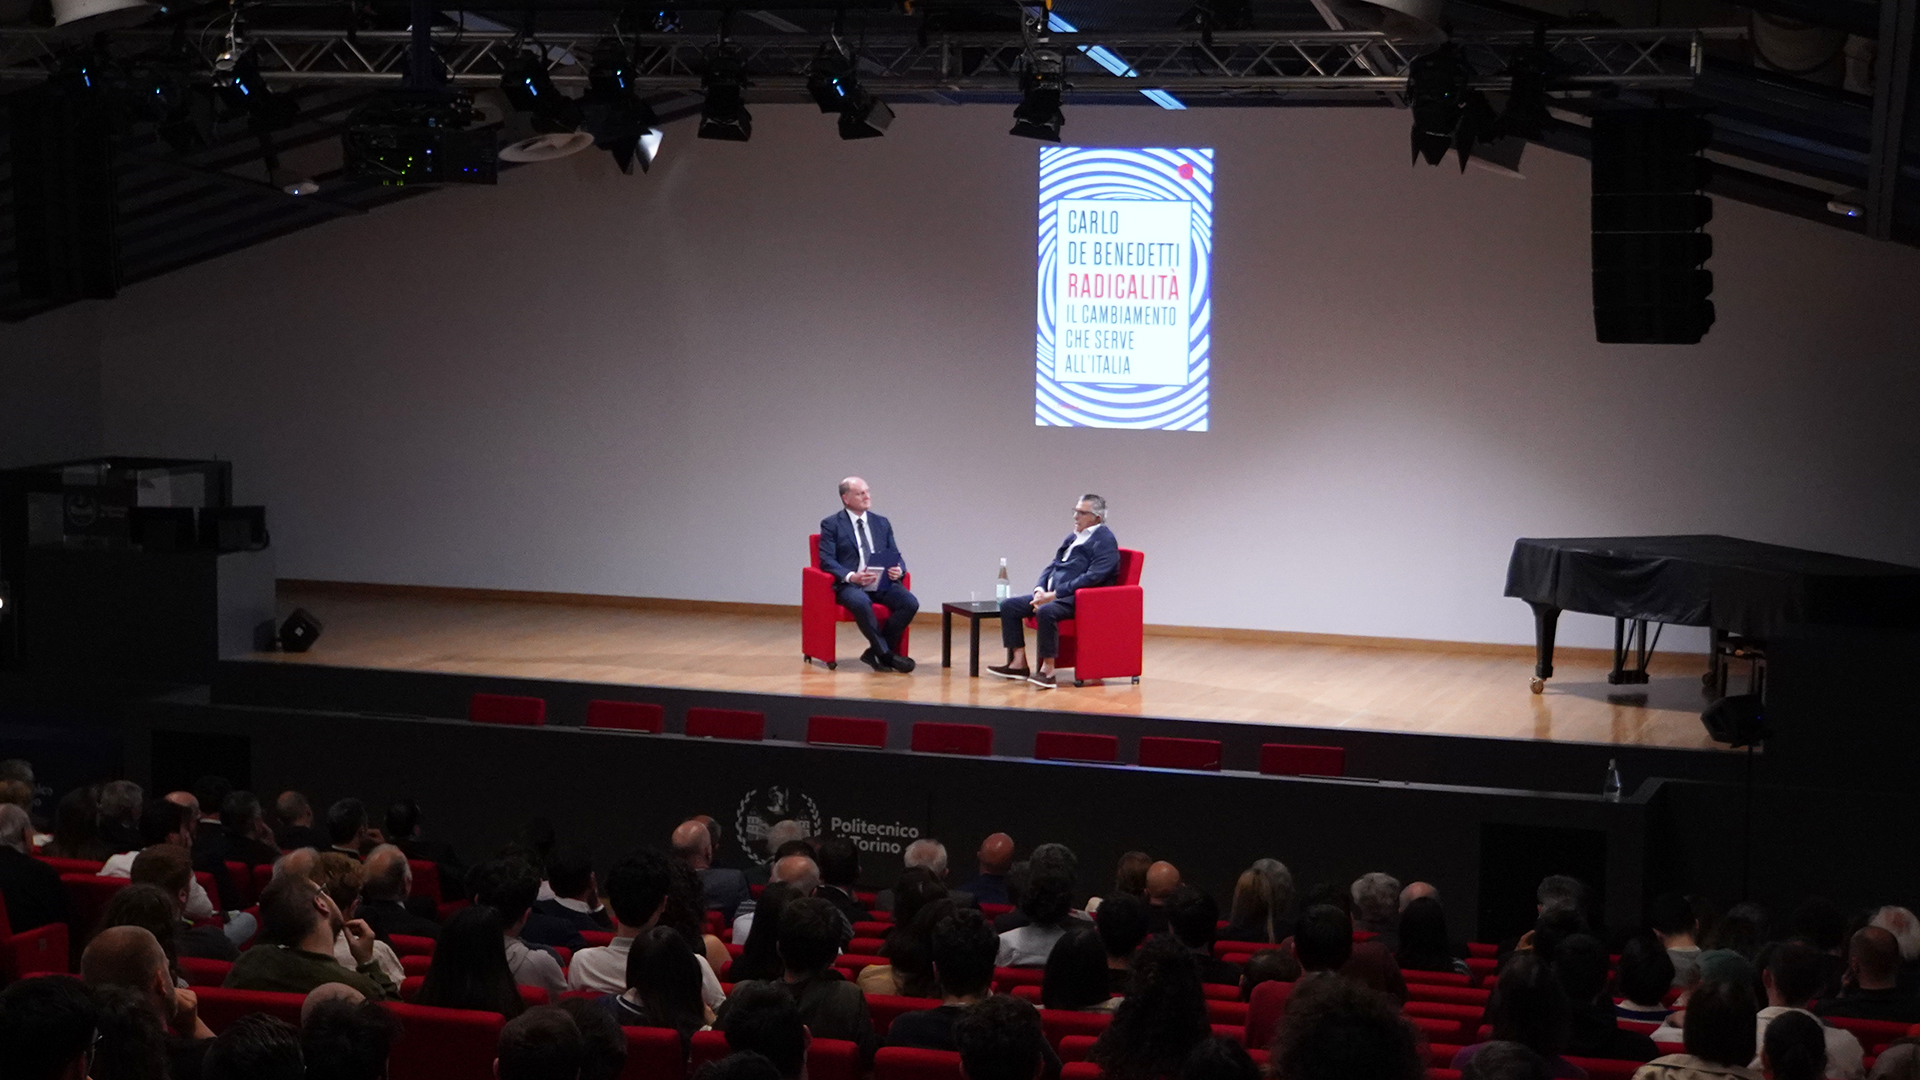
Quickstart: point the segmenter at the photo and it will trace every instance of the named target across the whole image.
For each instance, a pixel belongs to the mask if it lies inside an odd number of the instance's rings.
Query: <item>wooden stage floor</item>
[[[1480,650],[1252,641],[1149,634],[1142,681],[1043,691],[1022,683],[966,675],[966,621],[956,618],[953,669],[940,668],[940,616],[923,611],[913,628],[909,652],[920,664],[912,675],[875,674],[856,660],[864,644],[851,624],[841,625],[839,670],[802,663],[797,615],[725,614],[502,600],[399,597],[282,586],[281,607],[307,607],[326,627],[310,653],[260,653],[258,660],[713,690],[1150,716],[1167,718],[1683,748],[1713,748],[1699,720],[1704,656],[1656,656],[1647,687],[1609,687],[1606,660],[1564,649],[1544,695],[1530,693],[1531,651],[1490,647]],[[996,622],[982,622],[982,666],[1003,658]]]

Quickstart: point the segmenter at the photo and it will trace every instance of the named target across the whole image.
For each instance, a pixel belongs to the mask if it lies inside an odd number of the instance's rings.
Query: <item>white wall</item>
[[[1086,489],[1108,496],[1121,542],[1146,550],[1149,622],[1505,642],[1531,640],[1528,609],[1499,595],[1515,537],[1708,531],[1920,563],[1920,378],[1914,363],[1920,254],[1721,200],[1715,225],[1718,325],[1702,347],[1601,347],[1591,340],[1585,163],[1533,148],[1522,181],[1408,164],[1407,114],[1383,111],[1071,109],[1066,134],[1079,143],[1218,148],[1212,431],[1190,434],[1035,429],[1032,414],[1035,144],[1006,136],[1006,108],[905,107],[887,138],[845,145],[811,108],[760,107],[751,145],[702,143],[677,124],[651,176],[620,177],[600,154],[512,172],[496,189],[453,190],[298,234],[133,288],[102,313],[105,446],[113,452],[232,457],[240,499],[268,503],[281,574],[292,577],[794,603],[806,532],[833,508],[840,476],[864,473],[897,527],[925,605],[988,588],[1000,555],[1028,579],[1067,528],[1071,502]],[[1562,641],[1598,644],[1606,624],[1570,618]]]

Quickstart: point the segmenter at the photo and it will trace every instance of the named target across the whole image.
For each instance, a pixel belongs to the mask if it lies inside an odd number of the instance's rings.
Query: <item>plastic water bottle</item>
[[[1603,797],[1610,802],[1620,802],[1623,787],[1620,773],[1617,764],[1617,759],[1609,759],[1603,786]]]
[[[1004,601],[1010,598],[1011,592],[1007,561],[1004,557],[1000,561],[995,590],[996,600]]]

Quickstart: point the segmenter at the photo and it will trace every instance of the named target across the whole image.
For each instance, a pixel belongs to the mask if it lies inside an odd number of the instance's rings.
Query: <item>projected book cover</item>
[[[1213,150],[1041,147],[1039,176],[1036,398],[1036,425],[1205,431],[1208,427],[1210,288]]]

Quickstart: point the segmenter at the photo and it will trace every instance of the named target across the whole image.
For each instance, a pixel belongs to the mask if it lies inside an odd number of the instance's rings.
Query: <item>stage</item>
[[[1531,694],[1532,647],[1288,640],[1278,635],[1148,631],[1142,681],[1045,690],[989,677],[969,678],[965,619],[955,619],[953,668],[942,668],[938,610],[923,610],[912,629],[909,652],[920,665],[911,675],[873,673],[856,659],[864,645],[851,623],[840,625],[838,670],[802,662],[798,611],[671,603],[548,602],[489,598],[444,591],[284,582],[279,593],[282,613],[304,606],[326,626],[317,644],[307,654],[261,653],[251,659],[281,663],[862,701],[1155,718],[1237,724],[1699,750],[1714,749],[1700,722],[1702,656],[1657,655],[1647,687],[1610,687],[1605,656],[1590,650],[1562,649],[1544,695]],[[996,621],[982,623],[982,666],[1002,659]]]

